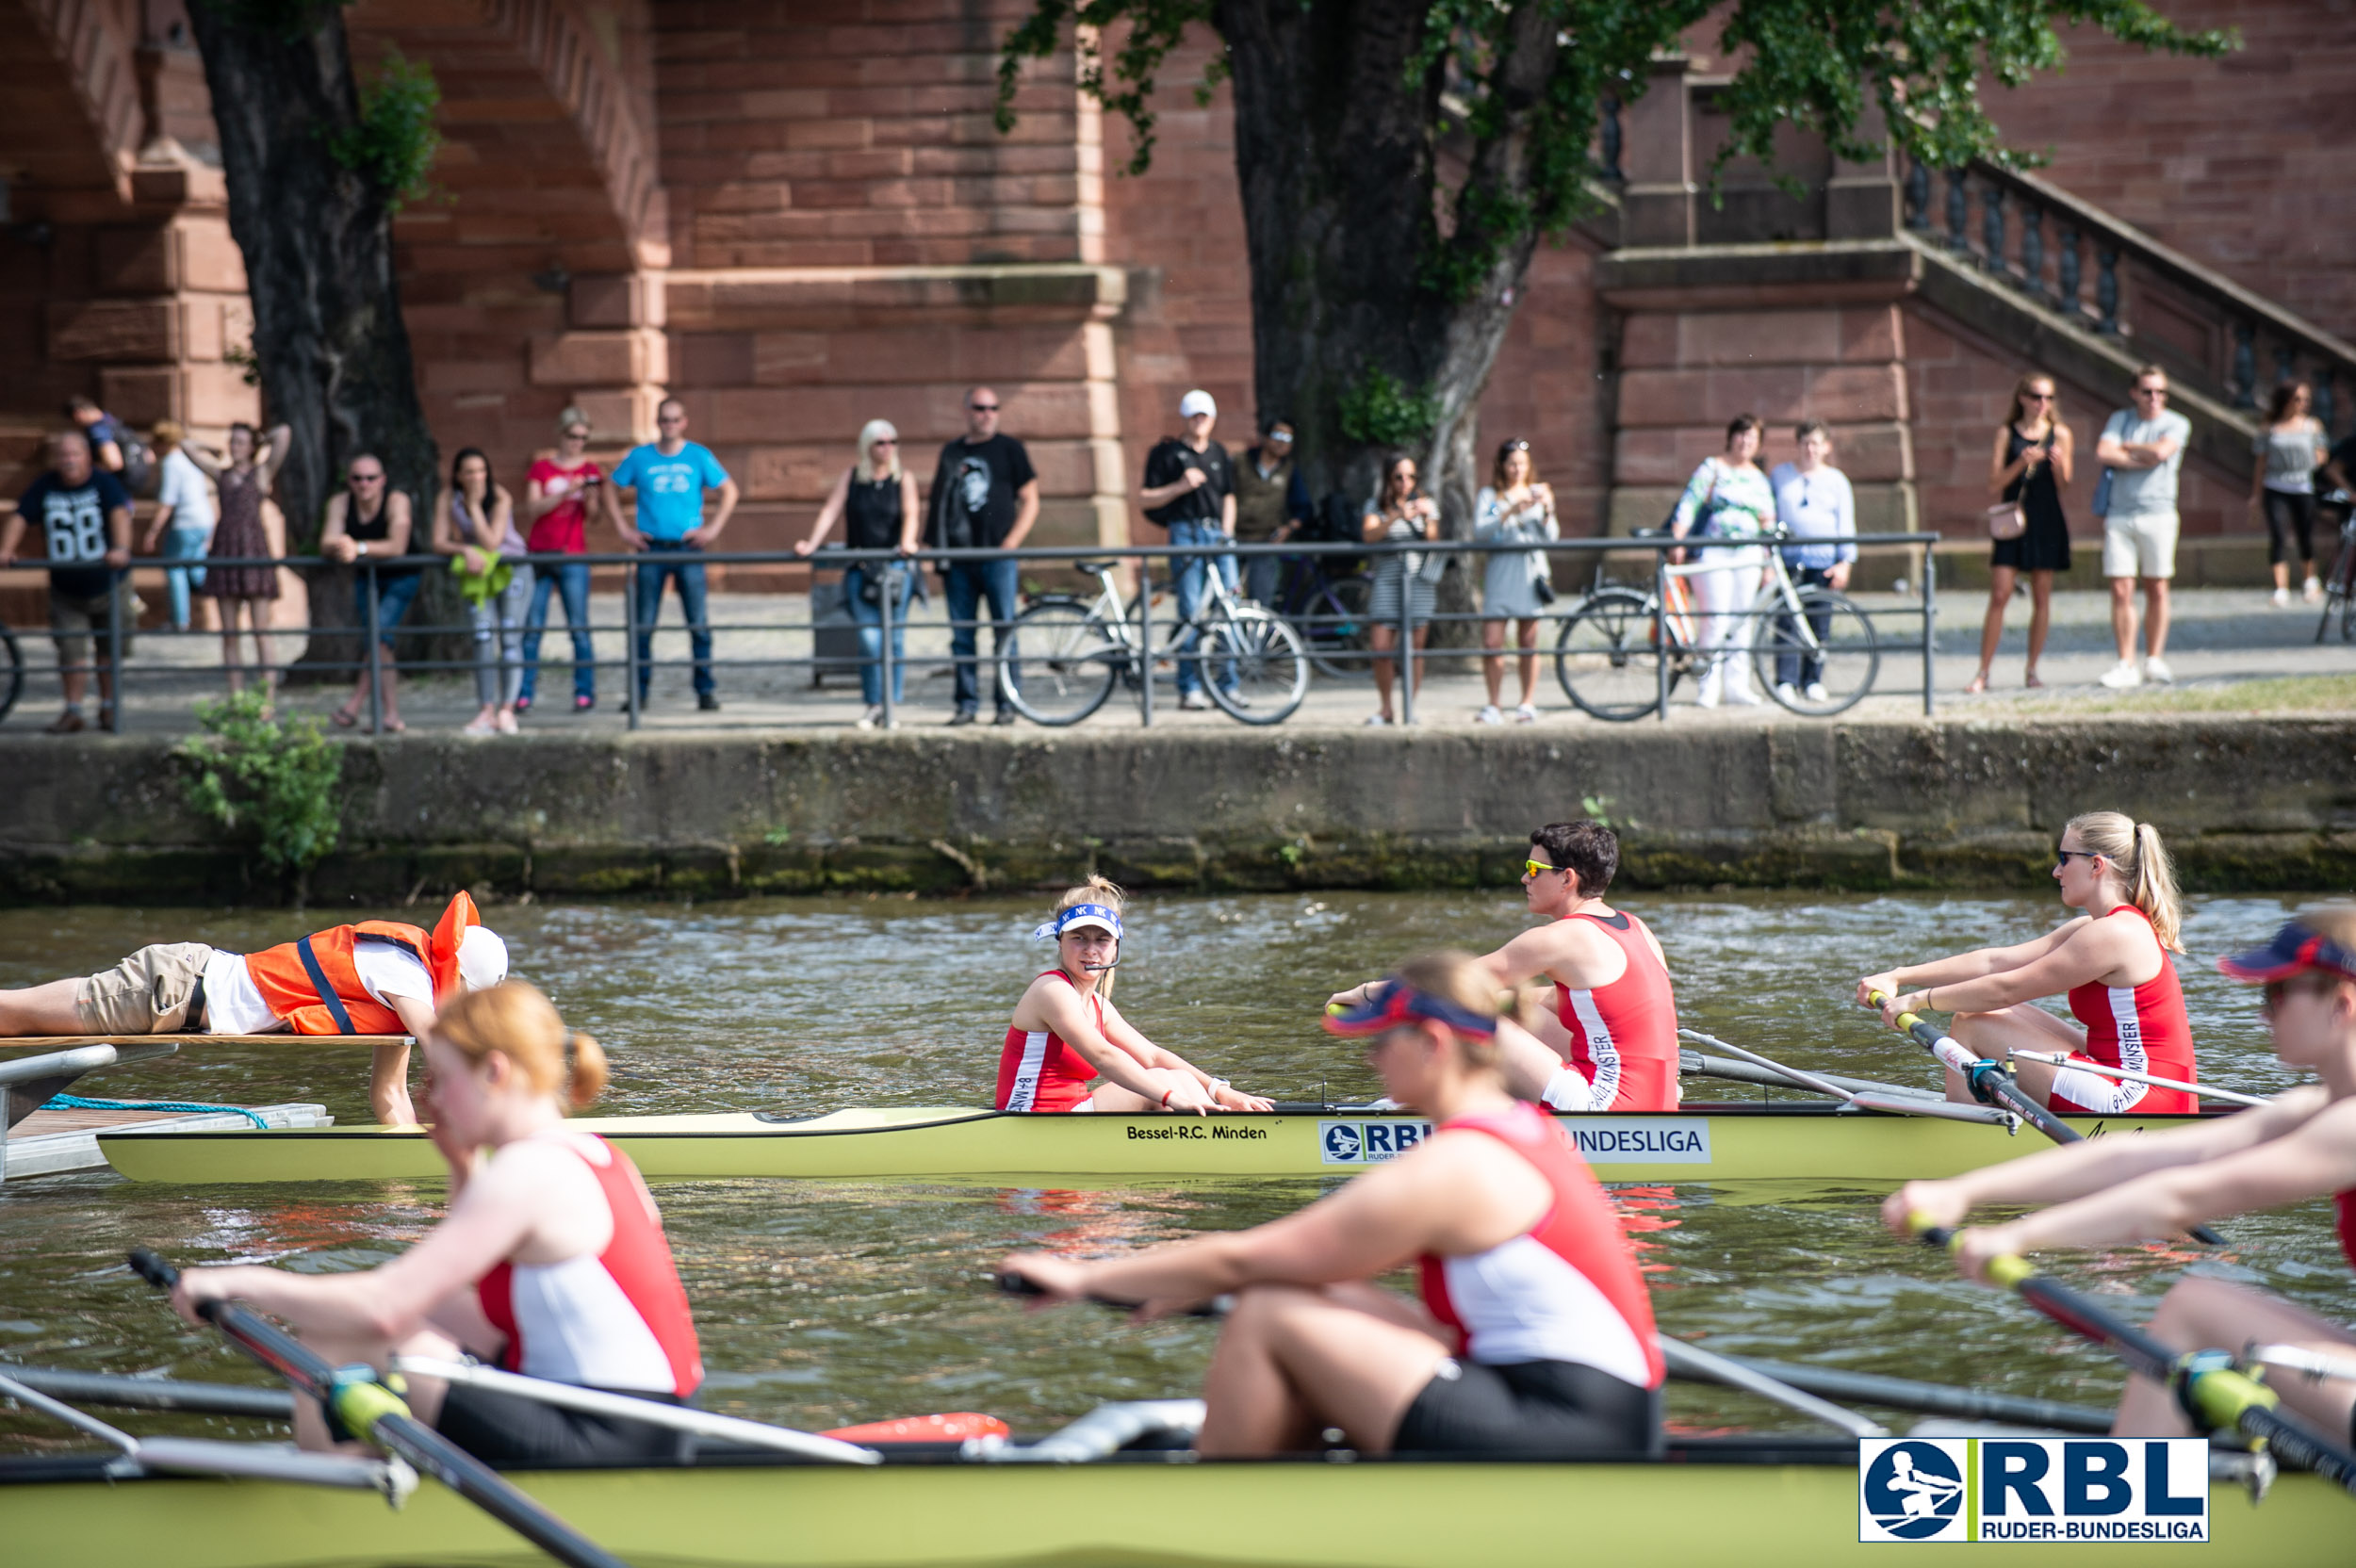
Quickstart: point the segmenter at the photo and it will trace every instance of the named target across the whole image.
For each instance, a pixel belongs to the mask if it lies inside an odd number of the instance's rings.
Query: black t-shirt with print
[[[1144,471],[1144,488],[1157,488],[1178,482],[1188,468],[1200,469],[1205,476],[1204,483],[1159,507],[1146,510],[1148,519],[1166,528],[1178,521],[1220,522],[1223,514],[1222,500],[1236,490],[1231,457],[1223,447],[1214,440],[1199,454],[1184,441],[1171,436],[1161,441],[1149,453]]]
[[[1002,433],[975,445],[956,439],[943,446],[936,474],[925,537],[933,547],[996,547],[1004,542],[1019,512],[1019,490],[1037,477],[1023,442]]]
[[[45,543],[53,592],[83,597],[96,597],[107,593],[116,574],[103,564],[111,544],[106,516],[117,509],[128,510],[132,503],[128,492],[113,474],[95,468],[81,485],[68,486],[54,471],[44,472],[20,498],[17,509],[27,529],[41,535]]]

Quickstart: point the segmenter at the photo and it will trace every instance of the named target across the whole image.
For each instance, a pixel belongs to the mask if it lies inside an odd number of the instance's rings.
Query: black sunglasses
[[[974,412],[995,412],[999,410],[1000,405],[996,403],[988,404],[969,403],[969,409]]]
[[[2070,851],[2063,849],[2056,849],[2055,870],[2065,869],[2069,861],[2073,858],[2082,858],[2093,861],[2102,858],[2098,852]]]

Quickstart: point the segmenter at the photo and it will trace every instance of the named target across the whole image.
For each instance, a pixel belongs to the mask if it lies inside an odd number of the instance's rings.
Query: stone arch
[[[136,55],[141,32],[139,0],[0,0],[0,78],[9,82],[9,113],[0,130],[0,172],[12,187],[11,215],[21,222],[25,198],[58,191],[105,193],[123,203],[131,199],[131,176],[144,127]]]

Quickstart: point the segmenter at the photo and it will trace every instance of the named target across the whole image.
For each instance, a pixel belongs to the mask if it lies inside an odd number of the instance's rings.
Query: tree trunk
[[[361,105],[339,6],[199,0],[188,10],[205,66],[226,177],[231,228],[243,254],[254,320],[254,349],[269,416],[291,427],[292,444],[275,484],[292,551],[310,552],[320,534],[324,505],[352,458],[365,450],[381,457],[392,485],[411,495],[420,546],[435,497],[437,453],[418,400],[392,265],[392,196],[337,160],[334,148],[361,124]],[[310,620],[317,627],[352,627],[356,621],[348,568],[312,570]],[[322,678],[348,679],[360,639],[346,635],[313,635],[301,662]]]

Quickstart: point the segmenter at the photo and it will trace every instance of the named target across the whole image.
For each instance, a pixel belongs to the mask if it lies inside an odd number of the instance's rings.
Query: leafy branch
[[[429,62],[410,60],[397,49],[388,51],[374,81],[362,90],[359,122],[333,134],[328,150],[337,164],[368,180],[393,210],[428,193],[430,173],[441,140],[434,115],[440,101],[438,86]]]
[[[194,710],[205,733],[182,742],[172,754],[188,768],[187,795],[192,808],[228,833],[248,841],[267,865],[296,878],[299,904],[310,869],[334,849],[340,838],[342,751],[328,743],[315,717],[280,720],[264,692],[248,689],[221,701],[201,701]]]

